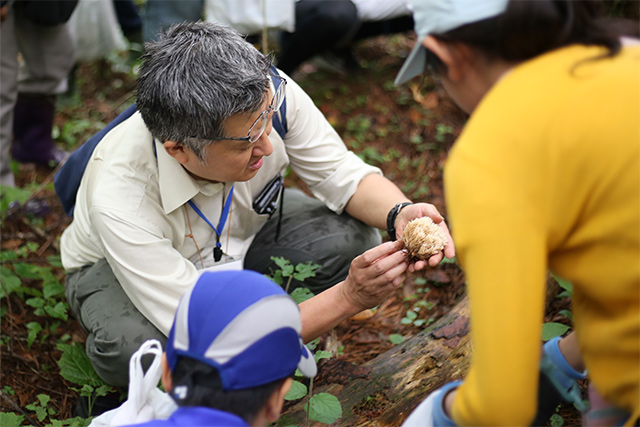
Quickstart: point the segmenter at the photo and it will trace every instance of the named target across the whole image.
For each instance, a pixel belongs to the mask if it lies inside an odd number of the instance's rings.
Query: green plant
[[[80,388],[74,387],[73,390],[88,398],[88,407],[90,412],[96,397],[100,396],[104,396],[111,392],[116,391],[113,387],[104,382],[95,371],[83,347],[76,343],[68,344],[58,343],[57,348],[63,352],[58,364],[60,371],[60,375],[65,379],[80,386]]]
[[[25,419],[25,415],[20,415],[13,413],[6,413],[2,412],[4,413],[0,413],[0,425],[6,427],[16,427],[21,426]]]
[[[435,137],[436,141],[440,142],[441,143],[445,142],[445,139],[447,135],[453,134],[453,127],[451,126],[445,125],[439,122],[436,126],[436,135]]]
[[[399,334],[390,334],[388,338],[391,343],[396,345],[401,343],[404,342],[405,337],[403,335]]]
[[[560,427],[564,425],[564,419],[561,415],[556,413],[551,416],[549,421],[551,426],[554,427]]]
[[[327,424],[333,423],[342,416],[342,409],[340,403],[337,398],[329,393],[320,393],[313,396],[313,379],[310,380],[310,385],[308,390],[306,385],[296,379],[292,383],[292,387],[284,398],[288,401],[302,399],[309,394],[309,400],[304,408],[307,413],[307,421],[315,421]],[[314,356],[316,363],[322,359],[327,359],[331,357],[331,352],[325,351],[315,351]],[[307,344],[309,348],[314,349],[320,339],[316,339]],[[301,379],[304,376],[296,369],[295,378]]]
[[[342,416],[342,408],[337,398],[329,393],[312,394],[313,379],[310,380],[310,386],[308,391],[306,385],[296,379],[292,382],[292,387],[285,397],[285,400],[297,400],[309,395],[309,400],[305,406],[308,421],[315,421],[327,424],[331,424]],[[311,262],[299,263],[294,267],[289,260],[279,257],[270,257],[279,268],[271,271],[269,277],[277,283],[282,286],[286,278],[285,290],[288,290],[291,281],[295,279],[301,282],[310,277],[315,276],[315,272],[320,266]],[[307,288],[299,287],[292,291],[291,296],[299,303],[313,296]],[[329,358],[333,355],[328,351],[315,351],[314,356],[316,363],[320,360]],[[316,339],[307,344],[310,349],[314,350],[320,339]],[[295,378],[303,378],[302,374],[296,369]]]
[[[270,269],[271,274],[269,276],[273,281],[282,286],[286,278],[287,281],[285,286],[285,290],[287,293],[293,278],[302,283],[307,278],[315,276],[315,272],[320,266],[311,262],[311,261],[304,263],[299,263],[294,267],[290,262],[290,261],[282,257],[273,257],[272,255],[271,260],[280,268],[276,270]]]
[[[376,148],[372,146],[367,146],[357,155],[361,158],[367,163],[374,165],[378,164],[380,165],[385,162],[385,158],[383,154]]]
[[[571,329],[571,327],[561,323],[555,322],[547,322],[543,324],[542,331],[542,340],[547,341],[559,336],[563,335]],[[563,290],[556,295],[556,298],[572,298],[573,285],[570,282],[559,277],[553,273],[551,274]],[[572,324],[573,320],[573,314],[568,310],[563,310],[558,313],[565,316]]]

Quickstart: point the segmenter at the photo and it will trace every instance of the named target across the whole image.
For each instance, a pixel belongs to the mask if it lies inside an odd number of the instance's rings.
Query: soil
[[[442,170],[449,150],[467,118],[430,77],[419,78],[400,88],[393,86],[393,79],[413,44],[412,33],[374,38],[357,44],[354,51],[362,68],[345,72],[329,71],[312,64],[305,65],[293,77],[310,95],[350,148],[368,162],[380,167],[412,200],[432,203],[446,216],[442,179]],[[331,350],[337,356],[321,362],[317,383],[343,381],[346,377],[358,377],[358,366],[391,348],[390,335],[398,334],[408,339],[447,311],[464,292],[464,274],[454,262],[410,275],[402,289],[375,310],[361,313],[321,338],[317,348]],[[61,420],[72,417],[78,394],[74,386],[60,376],[57,362],[62,354],[55,347],[60,339],[84,344],[86,336],[72,316],[66,322],[40,316],[16,294],[2,300],[1,393],[0,409],[4,412],[16,412],[30,417],[23,424],[45,425],[47,418],[40,420],[26,406],[36,401],[39,393],[51,396],[52,418]],[[61,147],[72,150],[133,102],[134,78],[126,70],[126,58],[121,58],[115,63],[103,62],[81,64],[76,71],[75,94],[59,102],[55,125],[61,131],[57,140]],[[35,248],[24,261],[48,267],[63,281],[65,271],[51,264],[47,257],[59,255],[59,236],[70,221],[62,211],[52,186],[53,169],[26,164],[18,166],[17,179],[19,186],[35,188],[32,200],[46,202],[45,211],[28,214],[27,203],[12,209],[1,227],[1,250],[14,251],[32,242]],[[551,298],[546,320],[566,321],[558,312],[569,307],[568,299]],[[37,322],[44,327],[38,338],[29,348],[27,324]],[[565,425],[580,425],[579,416],[572,408],[562,408]],[[424,324],[418,326],[402,320],[411,309]],[[370,402],[359,410],[374,418],[376,407],[374,395]],[[36,278],[23,280],[23,286],[41,288],[42,280]],[[305,186],[293,175],[287,177],[288,185]],[[8,260],[2,266],[11,269],[16,265]]]

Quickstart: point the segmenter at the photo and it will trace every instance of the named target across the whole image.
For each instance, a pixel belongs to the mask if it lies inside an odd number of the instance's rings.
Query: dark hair
[[[192,358],[186,357],[179,357],[175,368],[172,372],[172,389],[171,396],[176,402],[178,406],[200,406],[216,409],[237,415],[251,424],[260,410],[264,407],[268,400],[287,378],[287,377],[259,386],[238,390],[223,390],[222,382],[218,372],[214,367]]]
[[[157,41],[146,43],[138,78],[137,99],[138,108],[147,127],[155,138],[162,143],[168,140],[175,141],[192,150],[200,160],[205,160],[204,149],[213,142],[208,138],[225,136],[224,121],[235,113],[252,113],[261,109],[269,89],[270,60],[249,43],[233,29],[213,22],[197,22],[178,23],[164,31]]]
[[[505,12],[495,17],[464,25],[444,33],[432,34],[434,38],[444,42],[461,42],[478,50],[491,59],[498,59],[510,62],[521,62],[558,48],[575,44],[601,46],[606,48],[608,52],[600,57],[610,57],[616,55],[621,47],[620,34],[600,19],[598,2],[581,0],[511,0]],[[429,51],[426,65],[437,73],[443,73],[447,68]]]

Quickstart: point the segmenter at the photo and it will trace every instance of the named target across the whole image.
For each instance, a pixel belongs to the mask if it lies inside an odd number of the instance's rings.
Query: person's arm
[[[331,329],[343,321],[365,309],[374,307],[385,301],[403,282],[408,265],[406,254],[402,250],[402,244],[398,242],[386,242],[367,251],[353,260],[347,278],[341,282],[310,299],[300,304],[303,340],[307,342],[312,340]]]
[[[372,174],[365,177],[359,184],[356,191],[345,207],[346,212],[369,225],[385,230],[387,229],[387,216],[389,212],[397,203],[406,202],[411,202],[398,187],[384,176]],[[403,231],[409,221],[420,217],[428,216],[443,229],[448,240],[443,252],[438,253],[429,259],[429,265],[435,267],[444,257],[451,258],[455,255],[455,246],[446,223],[434,205],[426,203],[415,203],[402,208],[395,219],[396,239],[401,240]],[[412,269],[419,270],[426,266],[426,261],[413,264]]]
[[[176,308],[181,297],[195,282],[199,274],[195,266],[173,247],[172,241],[156,226],[137,217],[130,217],[118,212],[94,208],[91,211],[91,219],[96,236],[102,246],[105,257],[119,282],[138,310],[164,334],[168,335]],[[162,223],[159,212],[156,224]],[[153,217],[153,212],[147,212],[147,218]]]
[[[371,226],[384,230],[386,230],[387,226],[386,220],[388,212],[398,203],[405,202],[412,202],[402,192],[397,186],[385,177],[377,174],[366,175],[359,184],[355,192],[345,207],[345,211],[352,216]],[[407,205],[401,212],[408,208]]]

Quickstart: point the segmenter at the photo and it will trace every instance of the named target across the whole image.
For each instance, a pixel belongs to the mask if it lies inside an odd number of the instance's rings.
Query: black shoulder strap
[[[273,118],[272,120],[273,126],[282,139],[284,139],[288,129],[286,118],[286,96],[277,114],[273,114]],[[271,69],[272,75],[271,77],[275,88],[280,82],[277,77],[279,74],[277,69],[271,64]]]
[[[108,132],[134,114],[136,110],[136,105],[135,103],[117,117],[104,128],[93,136],[86,142],[74,151],[54,177],[54,188],[61,202],[63,209],[68,216],[72,217],[76,201],[76,195],[87,164],[95,148]]]

